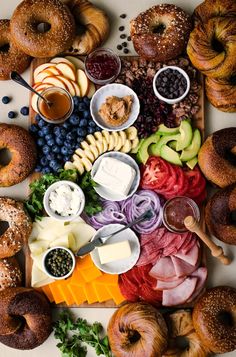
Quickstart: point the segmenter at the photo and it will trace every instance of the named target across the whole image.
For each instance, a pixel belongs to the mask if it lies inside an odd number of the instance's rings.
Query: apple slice
[[[51,75],[56,75],[57,76],[62,74],[60,70],[55,66],[51,66],[47,68],[46,67],[46,71],[49,71],[53,74]]]
[[[77,72],[77,80],[79,84],[81,91],[81,95],[82,97],[87,95],[87,94],[89,90],[89,81],[84,71],[80,69],[78,69]]]
[[[56,64],[60,63],[64,63],[70,65],[75,72],[76,70],[76,69],[73,63],[67,59],[63,57],[57,57],[53,58],[50,62]]]
[[[90,81],[89,85],[89,89],[87,95],[88,98],[92,98],[92,97],[96,91],[96,89],[94,83]]]
[[[56,67],[60,70],[63,75],[63,76],[67,78],[75,81],[76,79],[76,73],[72,68],[71,66],[65,63],[59,63],[55,65],[57,66]]]
[[[45,78],[49,76],[51,76],[55,75],[51,72],[47,70],[44,70],[38,74],[35,78],[35,82],[36,84],[38,83],[42,83]]]
[[[73,63],[76,68],[76,69],[80,69],[84,70],[85,68],[84,62],[80,59],[76,57],[72,56],[66,56],[65,58],[71,62],[72,63]]]
[[[37,94],[33,94],[31,100],[31,105],[33,110],[38,113],[37,108],[37,104],[38,96]],[[40,93],[47,88],[51,87],[51,85],[46,83],[42,84],[41,85],[41,86],[37,88],[37,91]]]
[[[32,87],[38,91],[40,91],[52,86],[51,84],[44,82],[46,83],[40,83],[36,86],[38,87]]]
[[[57,79],[61,80],[66,86],[68,89],[69,93],[73,96],[75,96],[76,92],[75,94],[75,89],[70,79],[67,78],[62,76],[57,76]]]
[[[47,68],[49,67],[56,66],[56,64],[49,63],[45,63],[37,67],[34,71],[34,80],[35,82],[35,77],[41,72]]]
[[[64,82],[60,79],[58,79],[58,76],[49,76],[51,77],[46,77],[45,79],[45,83],[47,83],[51,85],[52,86],[58,87],[64,89],[68,90],[68,89]]]
[[[72,81],[71,82],[74,87],[75,91],[75,95],[81,97],[81,91],[79,86],[76,82]]]

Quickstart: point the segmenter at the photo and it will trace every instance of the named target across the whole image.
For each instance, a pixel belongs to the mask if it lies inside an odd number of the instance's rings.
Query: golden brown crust
[[[191,32],[187,48],[187,52],[193,65],[199,70],[206,75],[215,78],[224,78],[229,76],[236,71],[236,64],[235,60],[236,54],[236,18],[226,18],[216,17],[211,19],[205,24],[200,24]]]
[[[54,56],[64,51],[70,47],[75,37],[75,24],[74,19],[67,6],[63,4],[60,0],[23,0],[16,8],[12,16],[10,24],[12,37],[16,45],[23,51],[33,57],[49,57]],[[41,23],[47,23],[51,25],[51,28],[45,33],[38,32],[37,25]]]
[[[236,4],[235,0],[205,0],[199,5],[195,8],[193,16],[196,24],[200,23],[206,23],[210,18],[215,17],[235,17],[236,15]]]
[[[185,48],[192,26],[189,15],[180,8],[174,5],[166,4],[163,4],[154,6],[138,15],[135,19],[131,20],[130,27],[130,32],[134,47],[138,54],[148,60],[164,62],[174,58],[181,54]],[[160,33],[156,32],[159,26],[164,26],[162,31]]]
[[[197,302],[194,307],[193,314],[193,323],[197,333],[205,345],[214,353],[224,353],[232,351],[236,348],[236,289],[225,286],[220,286],[208,290]]]
[[[230,78],[229,80],[225,79],[223,80],[207,77],[205,81],[205,85],[206,95],[211,104],[219,110],[223,111],[224,112],[236,112],[236,86],[235,84],[230,82]]]
[[[102,45],[109,33],[110,28],[109,23],[108,17],[105,12],[88,1],[86,0],[70,0],[68,6],[69,6],[74,17],[75,21],[78,26],[84,26],[86,30],[84,33],[76,36],[71,47],[64,52],[67,54],[85,55],[90,53],[96,48]]]
[[[148,304],[143,302],[136,303],[129,303],[122,306],[114,313],[109,322],[108,331],[109,342],[113,353],[116,357],[129,357],[133,356],[138,357],[145,357],[143,356],[155,357],[160,356],[167,346],[167,328],[163,317],[155,308]]]
[[[16,71],[20,73],[24,72],[29,65],[32,58],[26,54],[22,51],[13,43],[12,38],[10,31],[10,20],[0,20],[0,80],[9,80],[11,71]]]
[[[22,273],[20,269],[19,265],[15,257],[12,257],[8,258],[0,259],[0,291],[5,289],[7,288],[20,286],[22,283]]]
[[[0,298],[1,302],[0,307],[0,317],[1,321],[0,332],[0,342],[12,348],[25,350],[26,349],[32,349],[40,345],[47,339],[51,332],[51,322],[52,324],[50,308],[49,304],[44,295],[33,289],[20,287],[18,288],[12,288],[6,289],[0,292]]]
[[[0,258],[4,258],[13,256],[20,250],[27,241],[32,229],[32,224],[30,219],[25,212],[23,207],[23,203],[14,200],[9,198],[0,198],[0,221],[7,221],[9,225],[8,229],[0,236]]]
[[[35,166],[37,153],[35,143],[28,131],[21,127],[14,125],[0,124],[0,150],[6,148],[10,151],[12,156],[11,160],[7,166],[0,167],[0,187],[5,187],[14,185],[26,179],[33,170]]]

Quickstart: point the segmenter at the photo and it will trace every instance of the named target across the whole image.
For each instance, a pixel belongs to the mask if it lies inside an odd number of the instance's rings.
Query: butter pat
[[[102,247],[98,247],[98,253],[101,264],[105,264],[113,262],[119,260],[129,258],[131,255],[131,250],[130,245],[128,240],[124,241],[123,241],[116,243],[103,245]]]
[[[132,184],[134,180],[136,173],[135,169],[129,165],[121,161],[114,158],[108,157],[104,157],[101,161],[97,171],[93,178],[95,182],[111,191],[116,194],[119,194],[123,196],[127,196],[130,190]]]

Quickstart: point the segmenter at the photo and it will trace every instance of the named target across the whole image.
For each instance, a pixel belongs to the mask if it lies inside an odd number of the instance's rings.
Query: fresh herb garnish
[[[108,336],[102,337],[103,328],[100,322],[96,322],[91,325],[85,319],[79,318],[76,320],[74,320],[70,311],[65,309],[60,315],[58,321],[54,325],[54,337],[60,341],[57,345],[61,352],[63,357],[85,357],[87,354],[87,347],[83,344],[87,344],[94,348],[98,356],[103,355],[106,357],[112,357],[111,351],[109,345]]]
[[[78,183],[85,195],[85,206],[84,210],[87,215],[92,216],[99,212],[101,212],[103,209],[102,205],[100,201],[99,196],[94,189],[96,185],[95,181],[91,178],[91,174],[89,172],[85,172],[79,179]]]

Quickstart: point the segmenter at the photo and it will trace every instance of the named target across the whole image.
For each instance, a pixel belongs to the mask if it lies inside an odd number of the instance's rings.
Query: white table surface
[[[193,10],[201,1],[195,0],[186,1],[182,0],[162,1],[150,0],[92,0],[94,3],[99,5],[106,10],[110,17],[112,26],[111,32],[110,36],[105,45],[115,50],[118,43],[120,43],[118,27],[125,24],[127,34],[129,27],[128,21],[140,12],[157,3],[173,3],[182,7],[191,14]],[[17,119],[11,120],[7,118],[8,111],[13,110],[19,111],[21,107],[28,104],[28,92],[23,88],[9,81],[2,81],[0,84],[0,98],[5,95],[13,96],[13,100],[7,105],[3,105],[0,100],[0,122],[5,122],[14,123],[26,127],[28,126],[28,119],[19,114]],[[208,285],[213,286],[225,284],[236,288],[236,259],[232,262],[230,266],[224,266],[219,263],[208,255],[209,281]],[[21,351],[12,349],[0,344],[0,357],[32,357],[51,356],[55,357],[60,356],[60,352],[56,347],[56,342],[52,334],[47,341],[39,347],[31,351]],[[235,114],[224,113],[217,110],[207,103],[206,108],[205,115],[206,135],[221,128],[235,126],[236,122],[236,118]],[[74,313],[92,322],[96,320],[101,321],[106,326],[114,309],[83,308],[79,309],[73,309]],[[23,199],[27,193],[27,181],[7,189],[0,188],[0,196],[9,196],[18,199]],[[15,7],[21,0],[0,0],[1,18],[10,18]],[[233,257],[236,256],[236,247],[225,245],[218,241],[224,248],[226,253]],[[120,20],[119,15],[125,13],[129,16],[124,20]],[[92,350],[88,349],[88,357],[94,357],[95,355]],[[224,355],[228,357],[236,356],[236,351]],[[29,71],[25,71],[24,77],[27,81],[29,78]],[[130,44],[131,54],[135,53]]]

